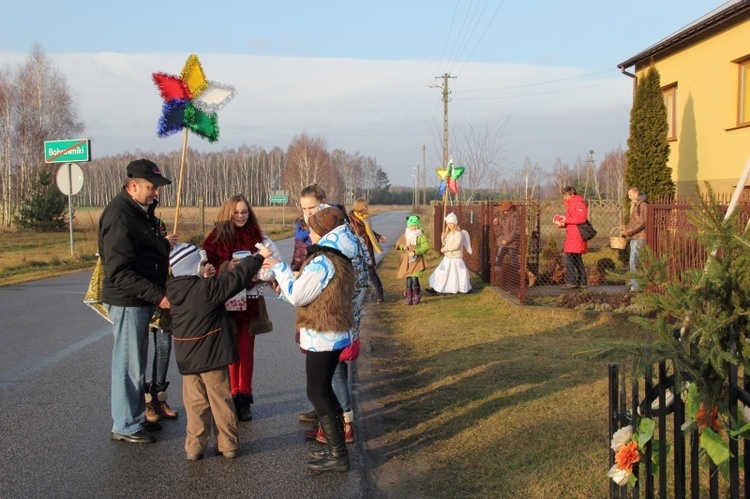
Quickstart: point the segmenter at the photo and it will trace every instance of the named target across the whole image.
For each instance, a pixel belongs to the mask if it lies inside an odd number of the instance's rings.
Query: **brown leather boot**
[[[148,422],[156,423],[160,421],[160,417],[155,408],[154,398],[148,390],[145,394],[146,408],[145,415]]]
[[[167,403],[167,399],[168,397],[166,392],[156,392],[156,399],[153,403],[154,410],[158,415],[167,419],[174,419],[178,418],[178,413],[171,408]]]
[[[302,413],[297,417],[300,422],[311,423],[317,422],[317,414],[314,408],[312,410],[308,412]]]

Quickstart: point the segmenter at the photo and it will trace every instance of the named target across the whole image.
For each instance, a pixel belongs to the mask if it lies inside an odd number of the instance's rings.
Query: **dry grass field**
[[[93,268],[97,250],[97,227],[102,208],[77,208],[74,215],[73,234],[73,250],[71,254],[70,231],[55,233],[42,233],[11,228],[7,229],[0,229],[0,286],[14,284]],[[194,207],[181,207],[176,229],[181,241],[199,244],[210,230],[219,211],[219,207],[208,207],[202,211]],[[294,206],[254,207],[263,229],[273,239],[281,239],[292,236],[294,223],[300,213]],[[175,220],[175,208],[157,208],[157,216],[166,222],[168,232],[173,232]],[[371,212],[375,214],[385,211],[403,207],[387,206],[373,206]]]
[[[643,332],[623,316],[549,307],[521,307],[510,304],[474,275],[472,294],[425,296],[419,306],[404,306],[403,280],[394,279],[400,256],[394,252],[387,256],[378,271],[386,290],[386,303],[369,305],[364,322],[367,356],[359,361],[363,381],[363,416],[373,422],[374,434],[367,447],[377,452],[379,483],[388,497],[463,498],[473,497],[542,498],[583,498],[606,497],[608,489],[607,364],[611,359],[594,358],[586,353],[604,343],[638,341]],[[439,263],[440,256],[433,249],[428,262],[432,269]]]

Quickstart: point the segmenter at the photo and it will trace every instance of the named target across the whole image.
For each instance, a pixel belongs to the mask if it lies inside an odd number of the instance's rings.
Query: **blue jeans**
[[[111,369],[111,410],[113,422],[112,432],[122,434],[131,434],[140,430],[145,419],[145,406],[144,387],[148,348],[147,335],[153,307],[125,307],[106,305],[110,319],[113,321],[113,334],[114,338]]]
[[[342,408],[343,412],[349,412],[352,410],[350,393],[348,385],[348,366],[346,362],[338,362],[333,376],[332,383],[333,390]]]
[[[636,239],[632,239],[630,242],[630,247],[629,268],[631,274],[635,274],[637,270],[638,262],[638,256],[640,251],[645,245],[646,240]],[[635,278],[631,278],[630,281],[631,286],[631,290],[636,291],[639,289],[639,284]]]
[[[152,375],[151,382],[157,392],[162,392],[166,391],[168,385],[166,378],[169,365],[172,346],[172,332],[165,332],[160,328],[152,328],[151,333],[154,339],[154,353],[152,365]]]

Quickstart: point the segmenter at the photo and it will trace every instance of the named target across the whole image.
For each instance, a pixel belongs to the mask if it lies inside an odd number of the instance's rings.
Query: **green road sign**
[[[45,163],[60,163],[75,162],[90,161],[90,148],[88,139],[68,139],[66,140],[45,141],[44,145]]]
[[[275,195],[271,195],[269,199],[270,203],[275,204],[286,204],[288,201],[288,196]]]

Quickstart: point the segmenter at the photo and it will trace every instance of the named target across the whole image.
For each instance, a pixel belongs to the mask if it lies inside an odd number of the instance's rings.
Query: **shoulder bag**
[[[596,236],[597,232],[592,225],[587,219],[584,223],[577,225],[580,232],[581,236],[584,241],[588,241],[592,239]]]

